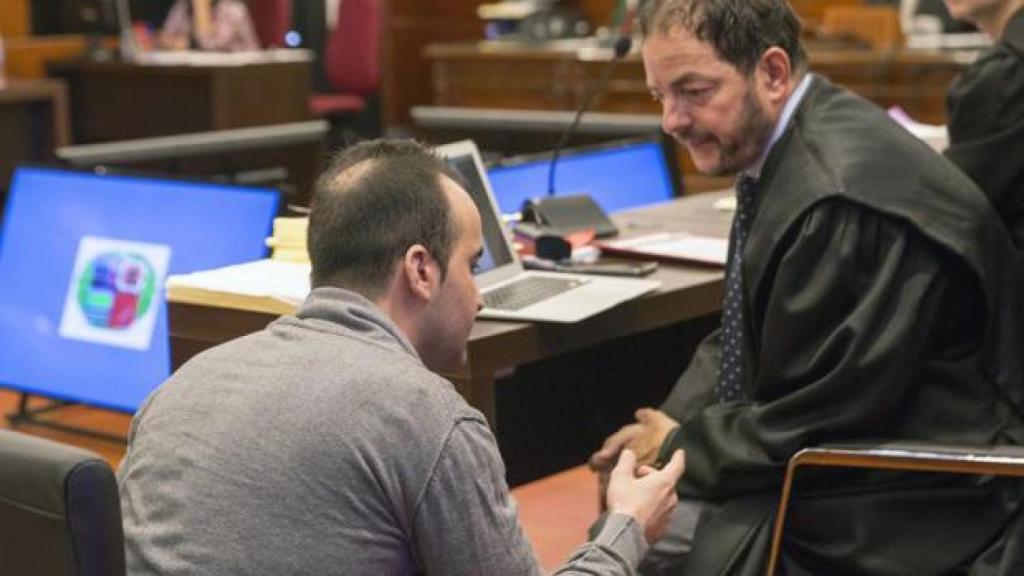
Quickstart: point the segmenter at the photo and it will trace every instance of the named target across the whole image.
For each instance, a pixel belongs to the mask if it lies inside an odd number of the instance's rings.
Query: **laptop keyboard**
[[[586,284],[585,280],[573,278],[555,278],[544,276],[528,276],[521,279],[488,292],[482,295],[486,307],[500,310],[515,311],[571,289]]]

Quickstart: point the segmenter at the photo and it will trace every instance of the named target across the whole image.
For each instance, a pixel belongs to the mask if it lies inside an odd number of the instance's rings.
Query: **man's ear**
[[[401,273],[402,273],[406,284],[412,294],[416,297],[426,302],[432,300],[440,284],[440,267],[427,248],[420,244],[416,244],[409,247],[403,257]]]
[[[766,97],[774,103],[784,101],[790,91],[792,80],[792,71],[791,64],[788,54],[781,47],[773,46],[763,53],[756,67],[755,72],[757,80],[761,85]]]

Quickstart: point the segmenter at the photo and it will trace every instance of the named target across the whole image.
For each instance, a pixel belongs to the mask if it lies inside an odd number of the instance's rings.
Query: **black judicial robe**
[[[1019,248],[1024,248],[1024,8],[1010,19],[999,42],[966,69],[948,93],[950,147],[944,153],[974,180],[995,206]]]
[[[661,449],[663,457],[676,447],[686,450],[687,468],[678,488],[681,497],[709,501],[717,511],[702,516],[685,575],[763,574],[785,463],[800,448],[824,443],[906,439],[968,445],[1017,444],[1024,440],[1021,315],[1017,254],[988,201],[961,171],[889,120],[877,107],[816,76],[790,125],[768,156],[757,194],[757,210],[743,254],[746,400],[716,404],[713,394],[719,355],[718,333],[708,336],[662,408],[682,424]],[[788,516],[782,563],[786,574],[945,574],[986,552],[987,561],[997,563],[1001,557],[999,530],[1017,507],[1021,486],[1000,480],[860,471],[845,473],[820,468],[800,477]],[[1024,573],[1022,566],[1002,573]]]

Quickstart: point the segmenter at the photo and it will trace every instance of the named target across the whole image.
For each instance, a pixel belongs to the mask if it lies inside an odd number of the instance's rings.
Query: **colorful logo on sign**
[[[77,254],[66,294],[59,332],[65,338],[138,350],[147,350],[150,346],[158,311],[161,307],[163,282],[167,272],[171,254],[170,246],[90,236],[80,238]]]
[[[142,256],[136,253],[103,253],[89,262],[79,279],[77,301],[90,325],[103,328],[122,329],[129,327],[139,318],[145,315],[151,304],[156,284],[153,266]]]

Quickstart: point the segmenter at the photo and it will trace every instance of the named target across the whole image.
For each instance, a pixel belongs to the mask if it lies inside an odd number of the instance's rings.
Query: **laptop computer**
[[[501,221],[498,206],[494,198],[478,149],[473,141],[466,140],[438,147],[437,150],[463,178],[480,213],[483,231],[484,251],[475,278],[486,307],[478,315],[483,318],[553,322],[577,322],[656,289],[661,282],[645,279],[602,277],[525,270]]]

